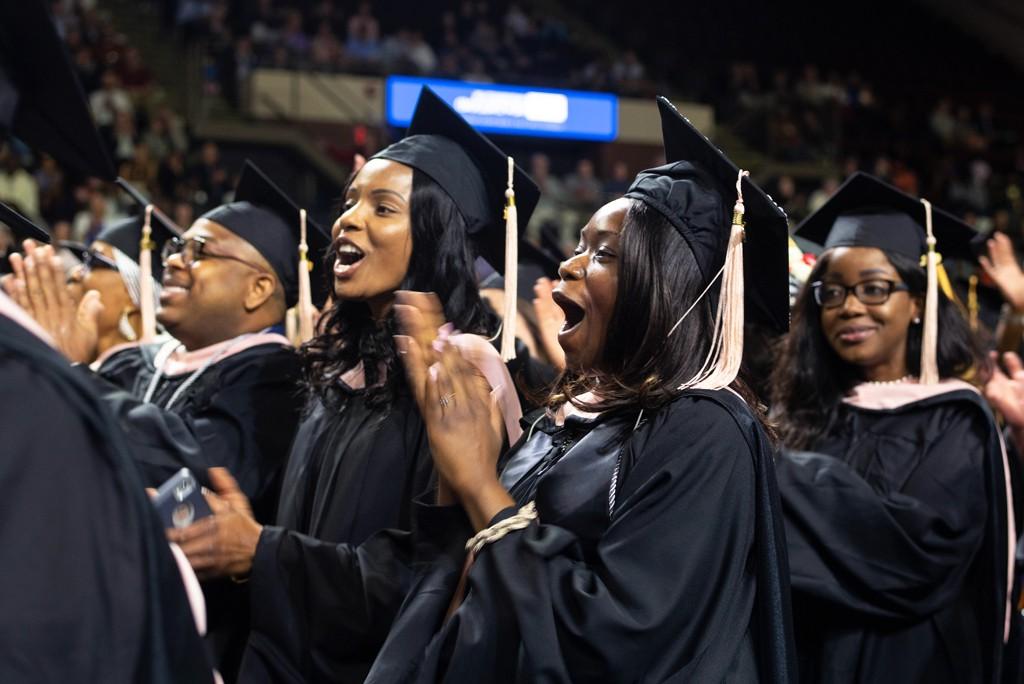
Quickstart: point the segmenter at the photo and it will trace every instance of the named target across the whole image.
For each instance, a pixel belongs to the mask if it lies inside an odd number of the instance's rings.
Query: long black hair
[[[709,294],[700,299],[683,323],[669,335],[678,320],[703,292],[706,282],[686,241],[663,215],[640,201],[632,201],[624,220],[619,243],[619,267],[616,303],[608,327],[606,341],[597,368],[582,372],[570,369],[561,376],[549,401],[550,406],[567,400],[587,410],[606,411],[624,408],[658,408],[678,396],[680,387],[700,371],[709,350],[714,328],[713,297]],[[759,415],[758,403],[741,379],[731,385]],[[586,391],[596,391],[600,403],[577,404],[577,396]]]
[[[497,318],[484,307],[477,288],[474,266],[474,254],[463,219],[454,202],[429,176],[413,168],[413,181],[410,202],[410,232],[413,246],[408,269],[399,289],[436,292],[443,305],[446,320],[462,332],[489,335],[497,328]],[[330,308],[324,313],[317,336],[308,342],[301,350],[306,385],[326,406],[333,407],[340,402],[339,381],[342,374],[362,363],[367,391],[365,397],[369,406],[378,407],[390,404],[405,380],[392,338],[397,329],[393,310],[383,321],[375,321],[366,303],[332,297]],[[336,251],[331,248],[325,257],[325,273],[330,278]]]
[[[795,303],[790,331],[781,343],[771,382],[772,397],[771,416],[777,426],[782,441],[787,447],[809,449],[835,426],[840,401],[861,379],[856,367],[843,361],[828,343],[821,326],[820,310],[809,284],[804,286]],[[982,352],[966,321],[955,304],[940,292],[938,314],[937,364],[940,378],[963,377],[974,369],[982,368]],[[924,301],[927,283],[926,270],[907,257],[886,252],[886,256],[910,291],[910,295]],[[923,325],[911,324],[907,331],[906,366],[910,374],[919,375]],[[819,281],[828,268],[831,254],[826,251],[818,260],[808,279],[808,283]]]

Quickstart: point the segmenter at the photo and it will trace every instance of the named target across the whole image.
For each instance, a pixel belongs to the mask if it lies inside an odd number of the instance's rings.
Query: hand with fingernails
[[[179,545],[200,579],[223,577],[242,578],[251,571],[253,560],[263,527],[255,520],[250,503],[234,478],[227,469],[217,467],[209,469],[209,478],[215,492],[204,491],[204,495],[213,513],[185,528],[167,530],[167,539]]]
[[[491,388],[476,367],[463,357],[455,346],[437,336],[438,322],[443,323],[443,309],[435,294],[400,292],[396,294],[395,309],[402,335],[395,335],[395,343],[404,366],[411,390],[426,426],[432,458],[445,492],[439,492],[439,502],[446,504],[445,497],[450,495],[462,505],[477,531],[486,528],[497,513],[515,503],[497,479],[496,464],[504,441],[500,418],[491,397]]]
[[[540,333],[538,340],[551,363],[559,370],[565,370],[565,354],[558,342],[558,334],[565,321],[565,314],[559,306],[554,302],[552,294],[555,283],[551,279],[543,277],[537,280],[533,289],[535,296],[533,303]]]
[[[59,350],[72,362],[88,363],[96,359],[99,340],[98,318],[103,308],[98,291],[90,290],[77,303],[68,287],[62,261],[50,245],[39,245],[28,239],[23,245],[25,255],[12,254],[9,259],[13,273],[4,277],[2,283],[5,292],[49,334]]]

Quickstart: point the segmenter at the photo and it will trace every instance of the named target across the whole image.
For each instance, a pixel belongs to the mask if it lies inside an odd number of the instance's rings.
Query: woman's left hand
[[[206,493],[206,499],[214,513],[185,528],[167,530],[168,541],[179,544],[200,580],[228,576],[235,577],[245,576],[250,572],[262,529],[261,525],[255,520],[249,501],[227,469],[223,468],[211,468],[208,475],[217,493]]]
[[[483,529],[498,512],[515,503],[497,480],[496,465],[502,446],[502,433],[494,427],[490,387],[483,375],[452,345],[442,341],[434,344],[436,361],[431,363],[422,346],[409,336],[396,336],[396,342],[428,433],[429,444],[437,471],[463,505],[476,529]]]

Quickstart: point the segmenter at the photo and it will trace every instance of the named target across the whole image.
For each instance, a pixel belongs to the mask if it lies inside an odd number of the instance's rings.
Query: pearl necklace
[[[866,381],[865,384],[880,386],[903,384],[915,378],[915,375],[909,374],[901,378],[893,380],[881,381]]]

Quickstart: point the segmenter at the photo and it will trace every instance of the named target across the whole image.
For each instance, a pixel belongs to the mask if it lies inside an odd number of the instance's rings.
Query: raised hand
[[[1024,364],[1016,353],[1008,352],[1003,355],[1006,373],[999,367],[997,354],[993,351],[990,355],[993,367],[992,376],[986,384],[984,390],[984,394],[989,401],[1004,418],[1010,426],[1016,430],[1024,430]]]
[[[76,304],[67,286],[62,262],[50,246],[38,246],[30,241],[25,241],[25,257],[16,254],[9,257],[14,277],[5,279],[4,286],[7,293],[49,333],[60,351],[72,362],[88,363],[96,359],[99,335],[98,330],[98,318],[102,310],[99,292],[89,291]]]
[[[1024,273],[1016,257],[1012,243],[1009,237],[1002,233],[996,232],[987,242],[988,256],[980,256],[979,261],[984,271],[995,283],[1006,301],[1018,312],[1024,312]]]
[[[417,326],[427,326],[424,321],[432,317],[431,308],[425,312],[407,303],[415,312],[407,311],[400,318],[404,335],[396,336],[395,341],[427,430],[431,453],[441,481],[463,505],[476,528],[484,529],[497,512],[514,503],[497,479],[496,464],[502,445],[502,431],[496,428],[494,418],[495,412],[488,383],[475,366],[465,359],[453,345],[439,340],[422,344],[428,334]],[[407,329],[404,321],[411,323]]]

